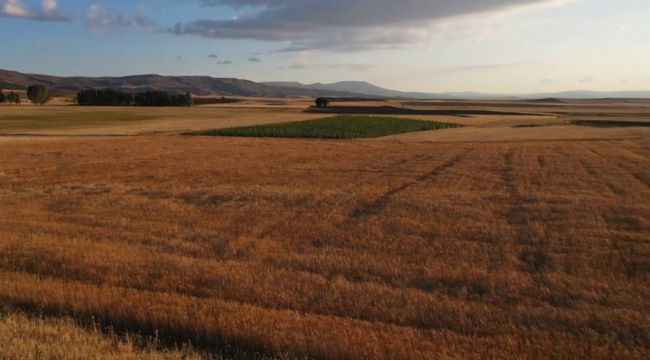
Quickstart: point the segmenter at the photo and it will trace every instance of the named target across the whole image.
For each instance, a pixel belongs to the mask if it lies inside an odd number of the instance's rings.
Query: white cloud
[[[26,6],[22,0],[0,0],[0,15],[8,17],[22,18],[39,21],[69,21],[70,17],[61,12],[59,9],[57,0],[43,0],[40,9],[31,9],[27,6]]]
[[[108,11],[100,4],[97,3],[90,6],[87,17],[87,25],[93,28],[105,28],[114,27],[133,28],[137,27],[146,28],[156,28],[157,26],[154,20],[144,16],[125,16],[121,14],[115,14]]]
[[[58,1],[56,0],[43,0],[42,7],[44,13],[55,13],[58,7]]]
[[[3,2],[1,12],[3,15],[15,17],[29,17],[29,12],[21,2],[20,0],[7,0]]]

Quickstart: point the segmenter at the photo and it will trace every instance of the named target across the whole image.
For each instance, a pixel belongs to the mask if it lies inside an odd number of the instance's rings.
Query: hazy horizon
[[[112,1],[0,0],[0,32],[17,36],[5,36],[5,47],[12,50],[0,59],[0,68],[22,72],[64,76],[118,76],[148,74],[180,76],[203,75],[218,77],[232,77],[257,81],[297,81],[305,84],[344,81],[365,81],[385,88],[404,91],[443,92],[465,91],[504,94],[542,93],[579,90],[602,91],[650,91],[650,49],[645,45],[650,35],[650,4],[644,0],[623,0],[615,3],[603,0],[480,0],[476,1],[408,0],[397,2],[386,0],[343,1],[293,0],[168,0]]]

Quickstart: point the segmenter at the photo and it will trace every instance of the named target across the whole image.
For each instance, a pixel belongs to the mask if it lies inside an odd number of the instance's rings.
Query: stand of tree
[[[76,97],[79,105],[113,106],[129,106],[134,105],[134,96],[131,94],[109,89],[88,89],[86,90],[82,90],[78,92]]]
[[[237,103],[241,101],[240,99],[228,98],[223,97],[219,98],[211,97],[213,98],[204,98],[198,97],[200,98],[194,98],[193,100],[193,104],[196,105],[201,105],[222,104],[228,104]]]
[[[78,92],[77,97],[77,101],[79,105],[97,106],[191,106],[193,103],[191,94],[171,94],[165,91],[150,91],[134,94],[108,89],[88,89]]]
[[[12,91],[5,95],[1,89],[0,90],[0,103],[16,104],[19,105],[21,100],[19,94],[16,93]]]

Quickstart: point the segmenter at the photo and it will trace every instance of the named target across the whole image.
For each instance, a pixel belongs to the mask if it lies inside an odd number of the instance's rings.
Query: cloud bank
[[[371,49],[400,47],[404,45],[413,44],[429,37],[432,24],[443,19],[492,12],[504,12],[522,9],[529,7],[564,4],[573,0],[369,0],[197,0],[204,7],[227,6],[240,10],[247,9],[242,15],[226,20],[202,19],[186,23],[178,23],[167,31],[177,35],[190,35],[208,38],[227,39],[247,39],[269,41],[283,41],[289,43],[282,51],[321,50],[352,51]]]

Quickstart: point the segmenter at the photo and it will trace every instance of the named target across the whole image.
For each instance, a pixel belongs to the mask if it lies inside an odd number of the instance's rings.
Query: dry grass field
[[[650,138],[641,129],[629,128],[631,135],[612,139],[511,141],[481,142],[464,137],[463,142],[363,140],[343,141],[185,137],[176,135],[51,139],[0,142],[0,303],[28,314],[0,313],[0,357],[21,358],[38,351],[56,355],[61,347],[74,348],[82,359],[90,347],[115,356],[167,358],[201,356],[214,350],[225,357],[248,358],[265,357],[335,359],[536,358],[595,358],[648,359],[650,353]],[[124,333],[154,336],[161,344],[153,349],[129,341]],[[115,334],[99,332],[86,324],[112,328]],[[72,334],[59,341],[52,341],[54,333]],[[34,339],[50,339],[35,351]]]
[[[10,313],[0,317],[0,355],[2,359],[58,359],[62,360],[83,359],[99,359],[106,360],[137,359],[160,360],[201,359],[201,354],[188,350],[159,350],[157,344],[147,344],[143,345],[125,340],[114,334],[107,336],[97,329],[89,330],[80,327],[70,319],[54,319],[32,318],[20,313]]]
[[[314,103],[312,98],[240,98],[238,103],[201,106],[188,108],[89,107],[69,106],[69,99],[55,98],[49,106],[0,106],[0,141],[6,141],[9,136],[106,136],[145,135],[165,133],[180,133],[215,129],[316,119],[327,115],[316,113],[305,113],[305,109]],[[466,127],[458,131],[440,131],[401,135],[399,139],[410,141],[485,141],[553,139],[603,139],[640,138],[650,136],[650,127],[640,128],[612,128],[606,129],[582,126],[573,126],[571,122],[577,120],[649,121],[650,117],[650,100],[551,100],[545,101],[521,100],[500,101],[471,100],[390,100],[340,101],[332,102],[333,106],[354,107],[390,107],[408,110],[438,110],[454,112],[470,111],[485,111],[523,114],[519,115],[402,115],[409,118],[462,124]]]
[[[0,106],[0,135],[79,136],[114,135],[131,135],[174,132],[272,123],[314,119],[323,115],[305,113],[300,109],[289,107],[278,108],[270,106],[263,106],[264,102],[259,99],[259,105],[217,106],[205,106],[186,108],[101,107],[57,106]]]

